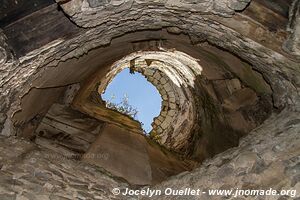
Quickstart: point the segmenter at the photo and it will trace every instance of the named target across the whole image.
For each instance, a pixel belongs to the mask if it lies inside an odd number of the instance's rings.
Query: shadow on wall
[[[157,183],[172,175],[195,168],[197,162],[202,162],[203,160],[238,144],[239,139],[262,122],[270,113],[272,109],[271,95],[267,84],[259,73],[255,72],[252,67],[230,54],[209,46],[197,55],[198,60],[182,52],[164,49],[159,51],[141,51],[129,55],[111,65],[108,72],[104,77],[102,69],[84,82],[76,90],[66,89],[64,96],[69,96],[69,92],[77,95],[67,101],[61,99],[57,100],[58,104],[53,104],[44,117],[33,135],[33,139],[37,144],[61,153],[69,155],[103,168],[116,176],[122,177],[134,185],[144,185]],[[152,131],[149,138],[144,135],[140,123],[132,118],[113,110],[107,108],[99,96],[118,73],[129,66],[134,71],[145,76],[147,80],[156,87],[163,100],[160,115],[154,119]],[[111,157],[104,158],[91,158],[90,155],[102,155],[107,152]],[[24,98],[24,104],[27,109],[31,106],[25,102],[32,102]],[[36,97],[32,99],[38,99],[32,91],[27,95]],[[80,113],[83,115],[81,123],[78,117]],[[26,113],[26,108],[16,116]],[[139,172],[139,176],[133,176],[134,171]],[[89,121],[99,125],[94,127]]]

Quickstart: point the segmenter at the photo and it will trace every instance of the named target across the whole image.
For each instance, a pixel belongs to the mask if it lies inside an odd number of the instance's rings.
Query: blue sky
[[[135,72],[134,74],[129,74],[129,68],[126,68],[119,73],[118,73],[112,81],[108,86],[104,94],[101,95],[104,100],[110,100],[113,95],[115,96],[114,103],[120,103],[125,94],[126,94],[129,100],[129,104],[138,109],[137,119],[144,124],[143,129],[148,133],[152,129],[151,125],[153,118],[159,115],[161,108],[161,104],[162,100],[159,93],[155,87],[149,82],[147,80],[144,76],[139,73]]]

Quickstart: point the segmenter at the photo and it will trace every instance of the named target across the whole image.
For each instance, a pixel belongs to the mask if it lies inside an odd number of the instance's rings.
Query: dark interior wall
[[[243,117],[240,111],[234,111],[222,112],[222,96],[218,100],[214,90],[209,88],[216,87],[220,90],[219,86],[213,85],[213,82],[227,79],[230,80],[236,78],[246,87],[255,94],[259,95],[269,95],[267,110],[272,109],[270,106],[270,96],[272,92],[269,85],[265,82],[263,76],[253,70],[251,66],[228,52],[219,49],[208,44],[204,45],[191,45],[189,37],[183,34],[171,34],[164,30],[162,31],[144,31],[127,34],[119,38],[114,39],[109,46],[95,49],[79,58],[73,58],[61,63],[55,67],[52,66],[44,67],[41,72],[36,74],[35,78],[30,84],[34,87],[42,89],[31,89],[27,95],[22,98],[22,110],[16,113],[14,117],[16,123],[23,127],[27,127],[33,117],[37,115],[43,115],[50,107],[53,103],[58,101],[63,94],[64,86],[75,83],[83,83],[88,82],[89,78],[97,72],[99,80],[108,73],[111,64],[134,51],[143,50],[156,50],[159,40],[161,46],[167,49],[175,49],[186,53],[199,60],[198,62],[203,68],[202,76],[198,79],[199,89],[195,94],[199,100],[200,107],[198,111],[199,120],[193,134],[190,142],[191,146],[182,149],[182,151],[201,160],[207,157],[211,156],[237,144],[238,139],[262,121],[255,121],[256,118],[252,116],[247,111]],[[250,120],[245,125],[241,125],[241,130],[233,123],[224,122],[224,117],[227,113],[229,117],[237,112],[240,116]],[[208,98],[212,99],[210,107],[205,101]],[[217,116],[213,115],[215,110],[219,109]],[[249,123],[253,118],[255,123]],[[269,111],[263,117],[268,116]],[[206,91],[205,94],[199,91]],[[210,116],[202,118],[207,115]]]
[[[69,39],[75,35],[75,34],[80,32],[80,29],[67,18],[62,11],[58,10],[58,4],[53,4],[53,0],[37,0],[21,1],[17,0],[13,2],[19,2],[16,6],[9,7],[14,3],[12,2],[8,3],[9,10],[2,13],[5,13],[2,19],[0,17],[0,27],[3,31],[7,38],[7,42],[12,49],[17,58],[21,57],[32,51],[41,47],[55,40],[62,39],[62,40]],[[12,12],[16,12],[15,16],[11,11]]]
[[[171,49],[175,49],[183,52],[195,58],[199,59],[199,63],[203,68],[203,74],[209,79],[216,79],[221,78],[219,74],[226,73],[225,67],[237,74],[249,74],[254,76],[258,75],[251,74],[251,70],[245,70],[252,67],[232,54],[224,50],[221,50],[208,44],[204,45],[191,45],[190,37],[184,34],[170,34],[164,28],[163,30],[151,31],[143,31],[127,34],[121,37],[113,39],[109,46],[97,48],[92,50],[78,58],[73,58],[60,63],[56,66],[46,66],[38,73],[35,76],[30,84],[35,87],[41,88],[50,87],[56,87],[75,83],[79,82],[83,82],[97,71],[101,70],[102,77],[106,74],[113,63],[125,56],[133,52],[143,50],[158,50],[159,44],[162,48]],[[267,83],[262,83],[265,79],[255,77],[259,83],[264,84],[262,89],[271,94],[271,90]],[[244,80],[250,84],[251,80]]]
[[[183,34],[177,35],[168,33],[168,32],[164,30],[162,31],[144,31],[127,34],[119,38],[114,39],[109,46],[95,49],[84,55],[79,58],[73,58],[61,63],[57,66],[53,67],[53,66],[44,67],[39,73],[37,73],[30,84],[32,87],[41,88],[60,87],[80,82],[83,82],[97,71],[101,69],[103,77],[108,72],[111,64],[121,58],[135,51],[142,50],[153,50],[157,49],[155,42],[160,40],[163,41],[160,45],[171,50],[173,48],[186,53],[191,56],[199,59],[199,64],[204,67],[203,74],[209,79],[218,79],[217,75],[215,76],[210,74],[226,73],[220,67],[223,61],[225,63],[233,62],[232,67],[235,66],[242,69],[244,64],[240,60],[229,53],[209,46],[205,47],[190,45],[190,38]],[[221,55],[222,53],[222,57],[218,57]]]
[[[287,18],[288,18],[288,12],[289,8],[293,1],[294,0],[253,0],[267,7],[277,13]]]
[[[175,22],[170,22],[170,26],[174,24],[169,30],[176,34],[166,34],[166,31],[135,31],[135,33],[123,35],[123,37],[113,39],[110,45],[106,43],[112,37],[116,37],[129,31],[134,27],[138,27],[142,29],[155,28],[150,26],[138,26],[139,23],[146,24],[141,21],[133,21],[137,24],[131,23],[123,23],[118,26],[114,26],[109,29],[98,26],[96,33],[92,32],[96,29],[87,29],[79,28],[73,23],[53,4],[31,14],[19,20],[12,27],[12,24],[5,26],[4,32],[8,38],[8,42],[17,55],[19,57],[58,39],[61,43],[57,47],[55,56],[50,53],[45,56],[46,61],[36,64],[42,66],[37,71],[42,70],[46,74],[36,73],[40,78],[37,77],[33,80],[31,74],[25,92],[31,87],[43,88],[54,87],[58,87],[77,82],[81,82],[95,72],[99,66],[107,66],[116,60],[134,51],[143,49],[147,50],[156,48],[156,45],[162,41],[163,47],[170,48],[175,48],[189,54],[196,54],[200,51],[198,46],[194,46],[190,44],[194,33],[198,38],[193,42],[201,44],[205,39],[218,45],[218,38],[211,37],[218,34],[213,34],[202,30],[202,28],[189,31],[177,27]],[[230,46],[227,42],[221,41],[219,45],[233,52],[239,51],[238,53],[246,59],[248,55],[244,48]],[[78,59],[74,58],[61,63],[56,67],[56,61],[65,59],[64,56],[69,57],[82,54],[77,52],[87,52],[90,48],[106,44],[108,46],[89,51],[89,55],[84,55]],[[259,56],[255,59],[249,58],[249,62],[260,64],[264,62],[256,60],[263,58]],[[225,41],[236,40],[236,37],[228,32]],[[50,67],[43,66],[48,62],[52,61],[55,63]],[[269,73],[267,67],[260,67],[265,73]],[[70,40],[80,33],[85,36]],[[103,74],[105,74],[108,68],[104,67]],[[56,49],[48,46],[50,51]],[[39,54],[41,52],[34,52],[33,55]],[[104,32],[107,30],[114,30],[111,32]],[[202,31],[208,35],[201,35]],[[177,34],[183,32],[188,35]],[[109,36],[105,37],[99,32]],[[90,38],[86,40],[80,40],[83,38]],[[213,22],[214,19],[210,19],[209,22]],[[104,41],[101,45],[98,41]],[[53,56],[46,58],[50,54]],[[9,87],[5,89],[14,88],[15,87]],[[47,54],[43,51],[42,55]],[[88,32],[94,35],[86,34]],[[50,13],[46,15],[46,11]],[[31,62],[28,58],[27,62]],[[249,36],[246,33],[245,37]],[[258,53],[255,49],[255,54]],[[160,28],[163,26],[156,26]],[[210,35],[210,38],[206,37]],[[71,41],[70,43],[65,41]]]
[[[14,115],[14,120],[17,125],[27,126],[25,124],[36,115],[43,115],[50,107],[54,102],[59,100],[63,93],[64,89],[59,89],[71,84],[84,82],[97,71],[102,71],[101,73],[103,77],[107,73],[111,64],[132,52],[142,49],[149,49],[149,39],[156,39],[160,37],[161,33],[160,31],[151,32],[145,31],[126,35],[120,38],[116,38],[109,46],[95,49],[79,58],[73,58],[61,63],[57,66],[53,67],[53,66],[44,67],[40,72],[36,74],[32,82],[30,82],[31,87],[36,87],[30,90],[29,93],[22,98],[21,110]],[[147,41],[145,42],[140,42],[138,47],[134,41]],[[170,43],[176,43],[176,41],[170,37]],[[41,89],[34,89],[39,88]]]
[[[18,58],[33,50],[39,48],[48,43],[57,39],[69,39],[85,29],[80,28],[70,21],[55,2],[54,0],[4,0],[0,8],[0,28],[2,28],[4,33],[8,39],[7,41],[14,51],[14,52]],[[248,7],[243,13],[258,22],[264,25],[274,32],[285,30],[288,19],[288,10],[292,1],[290,0],[286,1],[282,0],[270,1],[272,0],[252,0],[251,4]]]
[[[22,107],[21,110],[14,114],[13,122],[17,129],[17,134],[24,137],[31,136],[46,113],[53,103],[59,100],[65,90],[65,87],[57,87],[53,88],[42,89],[32,88],[22,99],[21,103]]]
[[[185,35],[179,35],[168,34],[166,30],[162,31],[143,31],[127,34],[121,37],[113,39],[109,46],[97,48],[92,50],[78,58],[73,58],[60,63],[58,66],[47,66],[43,68],[42,72],[36,74],[36,78],[30,83],[36,87],[53,87],[70,84],[78,82],[83,82],[97,71],[99,70],[103,71],[102,76],[106,74],[113,63],[125,56],[133,52],[141,50],[157,50],[157,46],[155,42],[161,39],[164,40],[163,45],[168,48],[174,48],[186,46],[186,50],[190,51],[188,53],[193,51],[193,47],[190,43],[189,37]]]
[[[2,28],[14,22],[19,19],[28,15],[49,5],[53,4],[56,2],[53,0],[3,0],[1,1],[0,12],[0,28]]]

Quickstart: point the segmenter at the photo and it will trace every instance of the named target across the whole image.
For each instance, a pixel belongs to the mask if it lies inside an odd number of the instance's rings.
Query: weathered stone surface
[[[76,95],[80,88],[80,84],[75,84],[68,86],[68,87],[65,92],[63,99],[63,103],[67,105],[70,105],[73,101]]]
[[[267,48],[260,44],[253,38],[249,39],[250,36],[241,34],[238,30],[229,28],[217,21],[220,19],[213,19],[209,16],[204,16],[196,12],[190,13],[184,11],[180,15],[181,23],[178,23],[177,17],[179,13],[161,6],[154,3],[151,15],[157,17],[151,18],[148,15],[146,3],[140,2],[139,6],[132,5],[128,11],[121,17],[124,23],[114,23],[121,18],[112,14],[109,20],[105,18],[100,18],[108,23],[102,24],[97,16],[97,27],[90,30],[83,31],[80,36],[64,41],[63,40],[55,41],[50,44],[30,53],[13,63],[6,63],[3,67],[1,83],[1,94],[2,110],[8,110],[8,104],[11,105],[14,98],[14,106],[10,107],[11,111],[10,116],[19,108],[20,103],[14,94],[20,92],[19,87],[26,86],[18,96],[22,96],[30,89],[30,85],[25,84],[27,80],[32,78],[44,66],[48,64],[55,67],[60,61],[64,61],[69,58],[78,57],[86,52],[90,49],[100,46],[109,44],[111,38],[119,36],[127,32],[132,32],[136,30],[155,29],[170,26],[179,28],[188,34],[197,36],[204,35],[209,42],[237,54],[242,58],[246,60],[254,66],[256,70],[260,71],[269,82],[274,92],[273,97],[275,107],[281,107],[287,104],[296,104],[298,98],[299,76],[298,63],[286,57],[280,52],[274,52],[271,48]],[[77,9],[77,5],[81,5],[81,1],[71,1],[63,5],[66,7],[72,7]],[[100,14],[105,16],[105,11]],[[91,18],[87,19],[92,22]],[[126,6],[131,5],[126,3]],[[86,13],[87,17],[90,14]]]
[[[97,86],[100,95],[104,91],[108,84],[116,75],[120,71],[130,64],[134,67],[134,71],[138,71],[143,75],[156,87],[162,98],[162,110],[159,116],[155,117],[152,124],[153,128],[150,132],[151,137],[161,144],[170,149],[179,151],[183,146],[187,146],[187,142],[186,138],[188,138],[192,127],[195,113],[193,109],[193,99],[191,90],[194,86],[195,77],[201,73],[202,69],[197,63],[196,60],[188,55],[178,51],[166,51],[162,52],[148,51],[131,54],[118,61],[111,66],[111,69],[105,77],[100,81],[100,85],[96,86],[96,82],[89,81],[86,87],[91,89]],[[174,138],[179,134],[183,136],[174,140]],[[168,110],[174,110],[168,116],[167,112]],[[134,65],[132,64],[132,60],[134,60]],[[162,140],[163,137],[168,139]],[[118,123],[122,123],[121,119]],[[86,91],[83,93],[90,93]],[[160,81],[163,80],[164,84]],[[189,84],[190,88],[187,87]]]
[[[31,102],[37,102],[38,98],[34,98],[27,104],[22,104],[26,94],[30,95],[29,91],[46,89],[48,91],[83,81],[102,65],[97,81],[105,76],[110,65],[117,60],[133,51],[148,50],[163,52],[174,52],[178,49],[193,56],[200,66],[205,66],[202,74],[195,76],[182,76],[178,79],[174,78],[170,90],[161,90],[162,94],[171,97],[170,92],[174,93],[175,103],[163,102],[163,111],[167,113],[168,109],[174,108],[181,117],[164,124],[164,120],[157,120],[165,126],[156,126],[157,132],[162,136],[158,140],[184,152],[184,146],[190,146],[188,154],[203,159],[236,145],[239,137],[261,123],[274,107],[281,108],[288,107],[292,110],[286,110],[278,116],[274,116],[242,140],[239,147],[231,149],[205,162],[203,166],[191,173],[181,174],[156,187],[177,186],[194,186],[206,189],[213,186],[218,188],[237,187],[243,188],[272,187],[279,189],[288,189],[299,188],[299,118],[299,96],[300,76],[298,56],[299,1],[294,1],[290,27],[291,34],[285,46],[290,55],[284,53],[281,47],[287,33],[279,28],[286,22],[282,17],[258,18],[266,15],[277,16],[277,11],[260,12],[256,19],[254,10],[261,8],[257,1],[249,12],[253,12],[251,18],[242,11],[250,2],[246,0],[205,0],[201,1],[187,0],[180,1],[110,0],[105,1],[85,0],[59,1],[65,11],[76,24],[87,29],[80,29],[80,34],[71,34],[72,37],[62,37],[36,48],[31,48],[20,58],[13,58],[13,49],[6,44],[5,39],[0,39],[0,104],[0,119],[2,134],[8,136],[16,133],[13,117],[18,118],[18,109],[27,112]],[[28,158],[22,159],[27,151],[17,149],[24,143],[12,144],[13,137],[3,142],[0,153],[6,160],[0,170],[3,192],[0,199],[10,198],[45,199],[49,198],[126,199],[126,197],[112,196],[108,187],[118,186],[119,180],[115,182],[101,172],[93,173],[85,178],[91,166],[81,168],[76,161],[58,162],[59,160],[41,156],[46,152],[39,150]],[[177,90],[194,87],[192,95],[197,100],[194,104],[197,116],[197,121],[188,117],[189,110],[183,110],[186,97]],[[120,117],[117,121],[123,121],[123,125],[132,129],[139,128],[138,124],[131,120],[126,119],[104,109],[98,109],[97,112],[108,121]],[[18,124],[28,123],[33,126],[38,122],[36,115],[42,112],[33,112],[17,120]],[[224,50],[210,55],[204,40]],[[227,56],[228,52],[235,54],[247,64],[242,67],[235,56]],[[45,112],[48,108],[43,102],[34,103],[34,108],[42,107]],[[190,74],[188,68],[181,68],[177,74]],[[89,114],[95,117],[93,105],[88,108]],[[157,84],[164,82],[150,77],[149,80]],[[25,175],[37,168],[34,172],[34,179]],[[17,160],[10,157],[16,152],[20,155]],[[52,165],[57,166],[55,172],[48,172]],[[165,27],[173,34],[164,34]],[[216,199],[215,197],[201,196],[205,199]],[[280,18],[280,25],[272,25]],[[222,108],[218,101],[226,101]],[[163,119],[169,118],[173,115],[166,114]],[[192,139],[186,136],[192,131]],[[96,181],[103,180],[104,186]],[[165,65],[168,60],[161,59]],[[14,163],[7,165],[9,159]],[[58,192],[52,191],[58,186]],[[244,131],[238,136],[237,131]],[[165,84],[172,83],[167,79]],[[217,80],[222,84],[216,85]],[[170,197],[156,197],[161,199]]]
[[[9,51],[9,48],[7,43],[7,39],[5,35],[1,29],[0,30],[0,64],[2,65],[6,63],[9,59],[12,59],[12,52]]]
[[[252,0],[232,0],[228,2],[228,7],[236,11],[240,11],[246,8],[246,7],[250,2]]]
[[[61,5],[64,10],[71,18],[75,23],[81,26],[85,27],[89,27],[98,25],[102,24],[106,20],[108,16],[116,14],[120,17],[122,15],[130,9],[134,7],[138,7],[146,5],[149,1],[137,0],[104,0],[106,1],[98,0],[82,0],[80,1],[67,2]],[[151,2],[151,8],[155,8],[159,7],[163,5],[168,9],[172,9],[178,11],[201,12],[207,14],[216,14],[222,16],[230,17],[235,11],[239,11],[244,9],[251,0],[221,0],[223,1],[209,0],[195,1],[185,0],[181,1],[177,0],[161,0]],[[96,14],[91,18],[92,13]]]
[[[15,138],[5,138],[1,137],[0,142],[0,159],[1,163],[0,176],[0,187],[1,199],[60,199],[124,199],[121,197],[114,196],[111,192],[112,188],[119,187],[128,187],[127,183],[113,177],[108,173],[105,172],[102,168],[83,163],[83,162],[71,160],[48,149],[41,149],[35,144]]]
[[[116,176],[124,178],[130,183],[134,185],[152,185],[162,181],[171,176],[187,170],[191,170],[195,163],[189,160],[182,160],[177,158],[175,154],[173,154],[165,149],[163,151],[160,146],[147,138],[146,136],[139,134],[131,133],[126,130],[111,124],[107,124],[101,133],[83,157],[83,162],[87,162],[102,167]]]
[[[53,104],[38,126],[34,133],[31,133],[31,136],[25,135],[21,135],[24,137],[33,137],[37,136],[34,141],[38,144],[47,148],[49,148],[59,153],[64,149],[67,153],[72,152],[70,154],[74,155],[78,154],[76,158],[80,158],[89,148],[90,146],[95,140],[101,129],[104,125],[104,123],[97,120],[72,109],[68,106],[60,104]],[[67,156],[62,151],[61,154]]]
[[[294,181],[300,175],[299,166],[299,157],[300,153],[299,146],[300,142],[299,127],[300,129],[299,113],[288,110],[284,110],[278,115],[272,116],[259,127],[252,131],[249,135],[242,139],[238,147],[229,150],[217,155],[213,158],[206,161],[198,168],[190,173],[183,173],[173,177],[169,180],[161,183],[152,188],[163,190],[167,188],[178,189],[190,188],[204,190],[206,194],[201,194],[198,196],[155,196],[151,198],[140,196],[140,199],[224,199],[226,196],[208,196],[207,191],[210,189],[267,189],[272,188],[278,190],[294,190],[298,187]],[[280,196],[266,196],[258,197],[250,196],[245,199],[254,199],[258,198],[267,199],[281,199],[284,197]],[[297,193],[286,199],[296,199],[300,197],[298,189]],[[235,199],[237,197],[229,196],[225,199]],[[243,195],[238,197],[243,199]],[[294,124],[289,122],[295,121]]]
[[[290,9],[289,14],[289,23],[287,28],[290,33],[290,34],[289,38],[285,41],[284,46],[283,46],[285,50],[294,55],[297,55],[299,59],[300,57],[300,1],[298,0],[294,0]]]
[[[210,187],[227,189],[236,188],[254,188],[271,187],[275,189],[297,189],[298,185],[295,181],[300,172],[296,170],[299,163],[298,157],[300,152],[297,149],[300,140],[298,132],[300,124],[299,114],[289,110],[285,110],[280,115],[272,117],[242,140],[239,147],[227,151],[207,161],[199,168],[189,174],[185,173],[177,176],[154,187],[161,189],[168,187],[176,188],[191,187],[206,189],[210,189]],[[2,138],[0,156],[2,161],[1,174],[1,185],[3,198],[9,197],[20,198],[24,196],[30,199],[38,198],[60,198],[64,197],[70,199],[79,197],[86,198],[107,198],[124,199],[132,199],[131,197],[117,196],[112,196],[110,190],[115,187],[125,188],[129,186],[125,183],[121,183],[119,179],[112,179],[101,170],[86,164],[76,161],[69,160],[61,155],[43,150],[39,150],[36,146],[28,142],[13,138],[6,139]],[[180,197],[160,196],[153,199],[175,199]],[[24,164],[22,168],[12,165],[16,162]],[[218,198],[213,196],[205,196],[205,198],[212,199]],[[189,199],[198,199],[198,197],[188,196]],[[12,188],[12,180],[14,183]],[[64,159],[62,164],[61,159]]]
[[[254,91],[248,88],[244,88],[235,92],[228,98],[224,99],[224,103],[223,106],[228,109],[236,110],[242,107],[250,105],[253,105],[258,99]]]

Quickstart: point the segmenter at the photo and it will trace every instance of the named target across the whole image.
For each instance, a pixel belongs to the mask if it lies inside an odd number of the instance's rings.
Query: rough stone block
[[[168,102],[175,103],[176,101],[177,100],[173,97],[172,97],[168,99],[170,101]]]
[[[145,69],[143,74],[147,76],[153,76],[154,72],[154,70],[150,69]]]
[[[171,110],[168,112],[168,116],[169,116],[173,117],[176,113],[176,110]]]
[[[176,104],[172,103],[170,103],[169,107],[172,109],[176,109]]]
[[[258,98],[255,92],[249,88],[244,88],[242,89],[237,91],[231,96],[225,99],[224,102],[223,106],[227,108],[232,110],[236,110],[242,107],[252,105],[256,102]]]
[[[164,100],[168,100],[168,99],[167,95],[163,95],[162,98]]]
[[[162,111],[160,115],[165,117],[166,115],[167,117],[167,111]]]
[[[160,79],[161,84],[163,84],[167,83],[167,79],[163,77]]]
[[[147,80],[152,83],[154,80],[155,79],[151,76],[147,76]]]
[[[240,79],[238,79],[234,78],[236,79],[226,80],[226,82],[227,88],[230,93],[231,94],[236,91],[241,89],[241,84],[239,80]]]
[[[165,120],[161,125],[162,129],[166,129],[169,125],[169,122],[168,124]]]
[[[158,91],[162,90],[163,88],[162,84],[161,83],[156,86],[156,87]]]
[[[159,85],[159,81],[156,79],[155,78],[152,82],[152,84],[156,86]]]
[[[159,121],[163,122],[164,121],[164,117],[160,115],[158,118]]]
[[[156,130],[158,134],[159,132],[159,134],[163,132],[163,130],[159,125],[157,129]]]
[[[153,76],[155,79],[160,80],[161,78],[160,72],[156,71],[154,75]]]
[[[165,122],[169,124],[172,122],[173,118],[171,116],[167,116],[164,121]]]
[[[167,101],[163,101],[162,104],[162,106],[164,106],[168,107],[169,103]]]
[[[161,122],[157,117],[154,121],[154,122],[156,125],[160,125],[161,123]]]
[[[164,86],[164,87],[167,92],[172,91],[172,87],[171,87],[170,83],[166,83]]]
[[[174,92],[169,92],[168,95],[170,98],[175,98],[175,96]]]
[[[163,88],[159,91],[161,95],[166,95],[167,93],[165,89]]]

